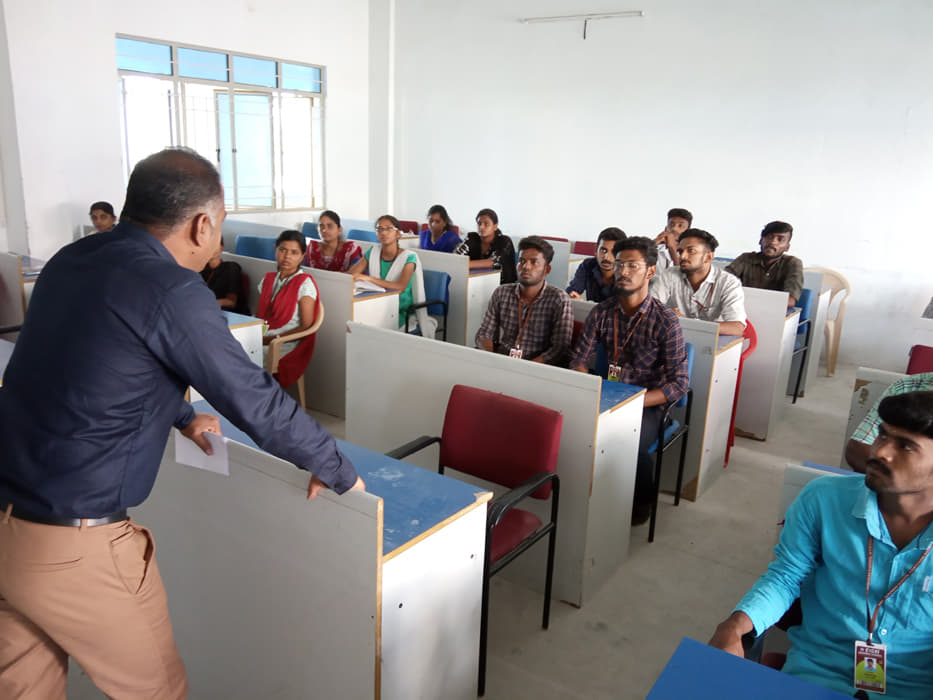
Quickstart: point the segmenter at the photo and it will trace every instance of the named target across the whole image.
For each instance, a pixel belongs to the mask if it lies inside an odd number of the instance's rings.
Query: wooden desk
[[[470,348],[475,347],[475,336],[482,323],[492,294],[500,284],[501,269],[478,269],[471,270],[467,282],[467,296],[465,345]]]
[[[561,411],[564,418],[557,470],[561,478],[561,489],[554,586],[554,597],[581,606],[617,568],[626,556],[634,473],[644,396],[643,389],[614,384],[605,390],[599,377],[447,343],[433,342],[351,322],[347,346],[347,440],[383,452],[424,434],[440,435],[451,387],[458,383],[507,394]],[[538,591],[543,590],[546,546],[538,546],[503,570],[500,574]],[[435,446],[410,457],[413,463],[435,471],[438,452]],[[549,511],[549,501],[535,502],[527,507],[545,517]],[[372,362],[372,348],[379,348],[381,363]]]
[[[719,700],[743,698],[758,700],[785,700],[790,697],[799,700],[841,700],[853,697],[829,690],[749,660],[743,659],[688,638],[684,638],[649,694],[646,700]]]
[[[177,643],[187,669],[191,697],[254,700],[258,698],[377,698],[393,700],[416,698],[475,699],[486,502],[492,494],[347,443],[339,443],[367,484],[368,491],[337,495],[325,490],[313,503],[305,500],[309,474],[254,447],[250,439],[223,418],[222,431],[240,443],[229,442],[230,477],[177,465],[171,438],[152,495],[132,516],[153,530]],[[86,691],[88,680],[70,679],[85,690],[68,693],[70,698],[100,697]]]
[[[758,343],[756,351],[745,360],[736,416],[736,434],[764,441],[788,402],[785,397],[800,310],[787,310],[788,293],[744,287],[746,313],[756,329]]]

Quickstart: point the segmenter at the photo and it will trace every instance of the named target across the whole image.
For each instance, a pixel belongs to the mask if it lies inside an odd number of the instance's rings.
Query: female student
[[[221,240],[215,253],[208,262],[207,266],[201,271],[201,275],[207,285],[215,295],[220,307],[236,313],[249,314],[243,287],[241,266],[237,263],[230,261],[223,261],[221,257],[223,250],[223,241]]]
[[[452,252],[461,243],[461,239],[453,229],[453,225],[445,208],[441,205],[433,205],[428,212],[428,229],[420,232],[420,247],[424,250],[432,250],[442,252]]]
[[[265,320],[269,326],[263,337],[264,346],[277,338],[290,332],[308,329],[316,319],[318,293],[316,284],[310,274],[300,272],[299,267],[304,258],[306,247],[304,235],[294,230],[286,230],[276,239],[276,254],[277,272],[267,272],[259,285],[260,296],[257,316]],[[277,377],[281,386],[287,387],[296,382],[303,372],[313,352],[315,334],[296,341],[282,343]]]
[[[343,232],[339,215],[331,210],[325,210],[320,215],[318,221],[318,230],[321,241],[311,240],[305,258],[305,266],[339,272],[346,272],[362,258],[362,252],[359,245],[355,242],[342,239]]]
[[[501,268],[500,285],[517,281],[516,261],[514,247],[510,238],[504,235],[498,227],[498,216],[494,210],[486,208],[479,211],[476,218],[478,232],[470,232],[467,237],[453,252],[470,256],[469,269],[486,269],[496,267]]]
[[[107,232],[113,229],[117,221],[113,207],[109,202],[103,201],[99,201],[91,204],[89,210],[89,214],[92,224],[95,226],[96,232]]]
[[[394,216],[383,215],[376,222],[376,231],[379,242],[366,251],[362,260],[350,270],[355,280],[368,281],[388,290],[399,291],[399,327],[405,325],[406,313],[413,304],[425,302],[422,270],[420,262],[415,252],[402,250],[399,244],[401,234],[400,223]],[[433,338],[437,322],[429,316],[423,307],[416,311],[415,318],[423,336]]]

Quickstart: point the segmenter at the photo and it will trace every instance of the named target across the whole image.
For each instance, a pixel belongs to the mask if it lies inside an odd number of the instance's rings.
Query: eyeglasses
[[[621,270],[623,269],[634,272],[646,266],[646,263],[638,261],[617,261],[613,263],[613,268],[616,270]]]
[[[383,233],[398,230],[397,227],[391,226],[387,226],[389,227],[377,227],[376,230],[377,233]]]

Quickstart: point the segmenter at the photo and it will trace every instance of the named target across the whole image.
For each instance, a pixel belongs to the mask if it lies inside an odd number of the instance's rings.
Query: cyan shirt
[[[821,477],[808,484],[787,511],[784,528],[775,551],[776,559],[736,608],[749,615],[758,633],[775,623],[799,595],[803,609],[803,624],[788,631],[792,644],[783,671],[849,695],[853,694],[853,641],[867,639],[865,592],[868,535],[875,539],[869,603],[872,611],[879,601],[916,562],[933,539],[933,528],[929,527],[900,551],[893,542],[877,504],[877,496],[864,485],[864,475]],[[933,552],[914,573],[880,608],[873,641],[887,645],[887,697],[902,700],[930,700],[933,696]]]

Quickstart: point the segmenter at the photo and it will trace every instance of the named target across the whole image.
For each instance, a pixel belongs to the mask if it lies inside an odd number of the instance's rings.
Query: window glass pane
[[[282,182],[283,206],[287,208],[310,208],[312,204],[312,157],[311,120],[312,98],[287,95],[283,94],[280,99],[281,110],[282,166]]]
[[[228,78],[227,63],[227,54],[179,47],[177,51],[178,65],[178,75],[186,77],[222,81],[226,82]]]
[[[124,155],[128,173],[142,159],[167,147],[176,145],[173,133],[173,112],[175,99],[173,81],[144,76],[124,76],[122,80],[124,92],[123,103],[125,117],[124,130]]]
[[[215,93],[216,87],[197,83],[182,83],[182,119],[183,143],[216,164],[218,152],[218,127],[215,100]]]
[[[311,137],[312,141],[312,164],[313,174],[312,207],[317,208],[325,206],[324,195],[324,157],[323,134],[323,103],[321,99],[315,99],[312,109]]]
[[[172,75],[171,52],[171,47],[167,45],[118,37],[116,38],[117,60],[118,69],[169,75]]]
[[[257,59],[233,55],[233,70],[234,82],[267,87],[276,87],[276,62],[271,60]]]
[[[320,93],[321,91],[321,68],[285,63],[281,63],[281,85],[282,89]]]
[[[237,204],[239,208],[255,207],[274,208],[272,129],[271,110],[271,96],[263,94],[234,93],[234,124],[236,183]]]
[[[224,195],[225,207],[231,209],[236,208],[231,128],[230,94],[226,91],[215,91],[215,105],[217,120],[218,168],[224,189]]]

